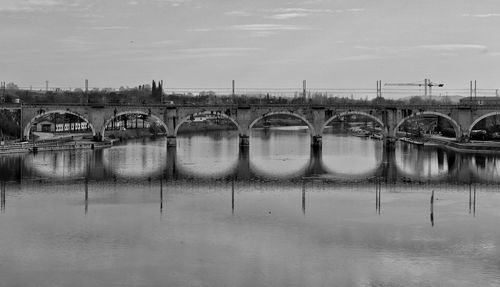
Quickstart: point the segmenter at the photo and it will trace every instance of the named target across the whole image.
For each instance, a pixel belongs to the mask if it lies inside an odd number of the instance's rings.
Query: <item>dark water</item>
[[[0,156],[0,176],[2,180],[0,226],[0,286],[500,286],[500,199],[497,163],[500,157],[458,154],[444,150],[399,144],[394,152],[385,151],[380,141],[330,133],[324,136],[322,152],[311,151],[309,135],[305,129],[283,128],[253,131],[248,149],[239,149],[237,134],[221,132],[179,136],[176,149],[167,148],[165,139],[132,141],[109,149],[97,151],[76,151]],[[434,189],[434,203],[429,202]]]

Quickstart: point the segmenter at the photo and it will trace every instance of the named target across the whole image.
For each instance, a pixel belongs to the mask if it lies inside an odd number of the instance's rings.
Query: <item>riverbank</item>
[[[0,154],[27,153],[31,152],[54,151],[68,150],[85,149],[98,149],[110,147],[113,145],[113,141],[109,141],[97,142],[86,140],[72,140],[70,141],[63,141],[41,142],[36,142],[32,143],[26,142],[14,143],[0,146]]]
[[[124,130],[106,131],[105,136],[110,139],[115,140],[123,140],[141,138],[154,136],[154,134],[147,128],[143,128],[145,129],[128,129]],[[164,135],[162,134],[157,134],[160,135]]]

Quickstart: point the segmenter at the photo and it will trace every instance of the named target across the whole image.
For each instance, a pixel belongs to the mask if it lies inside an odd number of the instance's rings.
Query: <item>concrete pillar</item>
[[[175,147],[176,145],[176,136],[167,136],[167,147]]]
[[[322,136],[320,135],[315,135],[311,136],[311,146],[316,149],[321,149],[322,147]]]
[[[177,157],[176,148],[175,146],[167,146],[167,160],[166,158],[167,164],[167,170],[165,171],[166,175],[165,173],[167,179],[177,179],[178,176],[176,166]]]
[[[244,135],[240,134],[239,137],[239,143],[240,147],[247,146],[249,146],[250,142],[249,140],[249,136],[248,135]]]
[[[249,137],[250,133],[249,126],[251,124],[252,112],[251,108],[248,106],[239,106],[237,110],[236,121],[237,122],[240,129],[239,132],[239,142],[240,146],[249,146],[250,142],[249,141]]]
[[[306,171],[306,176],[310,176],[319,175],[325,173],[325,172],[322,165],[322,152],[321,147],[318,147],[312,146],[310,150],[310,158],[308,167]]]
[[[171,136],[176,137],[175,130],[180,121],[177,112],[177,108],[175,107],[167,107],[165,112],[164,115],[164,119],[165,123],[167,126],[167,136],[169,137]]]
[[[319,148],[319,150],[322,146],[322,137],[323,127],[325,123],[325,109],[322,105],[317,107],[312,107],[312,119],[313,131],[311,131],[311,146],[315,148]]]
[[[393,183],[397,181],[398,175],[396,162],[395,151],[394,149],[384,149],[383,152],[383,165],[382,176],[384,179],[386,183]]]
[[[395,148],[395,143],[397,139],[395,136],[396,134],[395,128],[398,123],[399,118],[402,116],[398,117],[398,111],[395,109],[385,109],[382,115],[382,119],[383,123],[387,130],[387,133],[384,138],[384,148],[388,150],[394,150]]]
[[[387,150],[395,150],[395,146],[397,139],[395,137],[387,136],[384,139],[384,149]]]
[[[467,109],[454,109],[456,110],[452,110],[450,117],[456,121],[459,125],[461,134],[457,135],[457,139],[461,141],[468,141],[469,137],[469,128],[472,123],[475,116],[472,111],[473,110]]]
[[[240,145],[238,157],[238,165],[236,174],[236,178],[239,179],[249,179],[251,176],[250,164],[249,155],[249,146],[242,146]]]

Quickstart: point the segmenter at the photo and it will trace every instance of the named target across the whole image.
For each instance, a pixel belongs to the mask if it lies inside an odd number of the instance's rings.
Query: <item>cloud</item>
[[[122,59],[125,61],[161,61],[180,60],[206,58],[239,56],[250,53],[254,53],[265,50],[261,48],[251,47],[208,47],[206,48],[195,48],[179,49],[170,51],[169,53],[162,56],[156,56],[146,55],[139,57],[128,57]]]
[[[245,54],[258,52],[263,50],[262,48],[248,47],[212,47],[208,48],[192,48],[175,50],[171,56],[173,57],[168,56],[169,59],[189,59],[198,58],[221,57],[239,56]]]
[[[214,30],[211,28],[192,28],[190,29],[186,29],[186,31],[193,32],[209,32]]]
[[[310,14],[304,13],[285,13],[281,14],[277,14],[270,16],[269,17],[269,18],[279,20],[291,19],[292,18],[305,17],[309,15]]]
[[[279,13],[289,13],[293,12],[304,13],[329,13],[334,12],[330,9],[316,9],[304,8],[296,7],[293,7],[289,8],[278,8],[269,10],[272,12]]]
[[[257,37],[261,38],[264,37],[268,37],[277,34],[277,32],[275,31],[254,31],[254,32],[247,36],[253,37]]]
[[[301,30],[309,30],[309,28],[305,26],[295,25],[273,24],[249,24],[245,25],[234,25],[229,28],[230,30],[243,31],[277,31],[296,30],[294,31]]]
[[[66,11],[71,8],[76,8],[82,5],[82,0],[2,0],[0,6],[0,12],[33,12],[42,11],[42,12],[55,10],[58,11]]]
[[[252,13],[245,11],[228,11],[224,13],[225,15],[232,16],[240,16],[244,17],[251,16],[252,14]]]
[[[318,9],[298,7],[289,7],[285,8],[280,8],[261,10],[265,13],[275,13],[272,15],[266,17],[272,19],[279,20],[283,20],[301,17],[306,17],[312,15],[324,14],[331,13],[357,12],[365,11],[364,9],[358,8],[352,8],[344,10],[340,9],[339,10],[323,9]]]
[[[344,11],[351,12],[362,12],[366,10],[362,8],[349,8],[351,9],[347,9]]]
[[[458,53],[470,52],[487,53],[488,51],[488,47],[483,45],[473,44],[436,44],[432,45],[405,46],[377,46],[371,47],[358,45],[353,47],[355,49],[378,52],[378,53],[395,55],[399,54],[400,55],[404,53],[412,53],[420,51],[429,51],[440,52],[445,54],[449,56],[454,55],[458,55]]]
[[[171,5],[169,6],[177,7],[182,5],[185,4],[192,2],[192,0],[155,0],[157,3]]]
[[[127,26],[93,26],[95,27],[90,27],[90,29],[95,30],[123,30],[131,28]]]
[[[485,18],[496,17],[500,17],[500,13],[490,13],[486,14],[464,14],[461,16],[468,17]]]
[[[347,56],[345,57],[337,58],[336,61],[361,61],[374,60],[383,59],[384,57],[378,55],[370,54],[363,54],[361,55]]]
[[[488,50],[487,46],[474,44],[440,44],[436,45],[420,45],[415,48],[420,49],[428,50],[443,51],[450,52],[457,51],[457,52],[464,51],[475,51],[483,53],[486,53]]]
[[[98,43],[86,40],[78,36],[70,36],[59,40],[59,42],[64,49],[70,50],[78,52],[84,52],[92,50],[98,46]]]

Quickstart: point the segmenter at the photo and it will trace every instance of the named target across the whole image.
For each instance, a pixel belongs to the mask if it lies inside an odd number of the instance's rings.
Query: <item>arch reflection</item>
[[[201,178],[214,177],[224,177],[233,174],[238,165],[238,134],[231,132],[215,132],[206,134],[190,133],[177,136],[178,145],[176,151],[176,167],[179,173],[186,176],[203,177]]]
[[[465,160],[461,160],[473,177],[477,177],[481,182],[485,182],[500,183],[500,155],[487,155],[476,154],[472,155],[465,156]]]
[[[77,150],[75,151],[45,152],[34,154],[29,154],[24,157],[24,164],[26,167],[29,174],[36,176],[59,179],[67,179],[83,177],[86,175],[88,164],[89,166],[89,159],[90,151]]]
[[[126,141],[128,142],[125,144],[112,147],[112,148],[103,150],[102,155],[102,163],[107,172],[114,176],[122,178],[135,178],[152,177],[160,175],[167,166],[166,158],[167,159],[166,139],[163,138],[155,141],[139,140]]]
[[[419,180],[439,180],[448,177],[453,168],[449,164],[452,158],[450,158],[448,153],[442,149],[431,147],[424,147],[402,142],[398,142],[396,145],[395,158],[395,162],[399,175],[406,177]]]
[[[339,177],[368,177],[377,173],[383,161],[383,141],[374,140],[352,136],[328,134],[324,134],[323,139],[322,164],[326,173]]]
[[[307,127],[275,127],[267,129],[253,129],[251,133],[250,158],[249,160],[251,171],[258,176],[273,178],[283,178],[294,177],[305,174],[310,161],[310,135]]]

